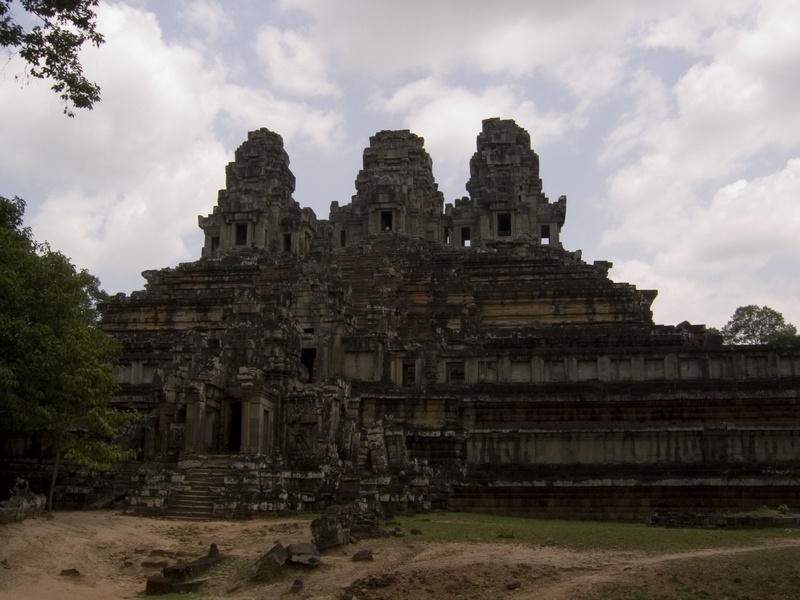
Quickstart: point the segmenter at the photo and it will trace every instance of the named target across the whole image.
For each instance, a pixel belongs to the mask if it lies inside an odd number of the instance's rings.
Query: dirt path
[[[800,540],[783,540],[750,548],[715,549],[656,556],[639,553],[612,551],[577,551],[551,546],[533,546],[514,542],[437,544],[412,537],[371,540],[324,553],[323,565],[315,570],[290,572],[277,583],[254,585],[248,581],[249,566],[278,540],[284,544],[310,540],[309,520],[291,519],[276,521],[212,522],[196,523],[129,517],[107,511],[59,513],[54,520],[37,519],[0,527],[0,600],[21,598],[83,600],[136,597],[143,592],[146,576],[159,571],[158,562],[203,556],[213,541],[223,553],[235,557],[215,573],[205,598],[252,600],[269,597],[295,597],[318,600],[339,598],[343,589],[360,579],[357,597],[388,600],[411,598],[543,598],[562,599],[583,597],[590,588],[622,578],[645,577],[659,566],[671,561],[745,553],[770,548],[800,547]],[[352,562],[351,555],[360,548],[372,549],[375,559],[371,562]],[[296,577],[303,578],[303,593],[289,595],[289,588]],[[60,576],[63,569],[78,569],[80,576]],[[510,592],[505,584],[519,582],[519,588]]]

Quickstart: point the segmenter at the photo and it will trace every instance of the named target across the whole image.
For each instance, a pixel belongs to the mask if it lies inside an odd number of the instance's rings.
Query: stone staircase
[[[171,492],[167,509],[164,514],[166,518],[185,520],[211,520],[214,515],[214,502],[221,498],[220,490],[224,485],[224,479],[228,469],[228,461],[212,461],[203,466],[189,469],[184,482],[185,490]]]

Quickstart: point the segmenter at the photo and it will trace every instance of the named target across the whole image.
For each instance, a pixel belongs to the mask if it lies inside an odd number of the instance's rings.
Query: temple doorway
[[[228,406],[228,416],[227,439],[226,450],[229,452],[240,452],[242,440],[241,432],[242,428],[242,407],[241,403],[230,403]]]

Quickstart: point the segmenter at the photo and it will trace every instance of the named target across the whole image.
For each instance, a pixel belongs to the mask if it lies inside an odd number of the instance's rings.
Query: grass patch
[[[655,553],[668,553],[710,548],[722,548],[755,545],[766,539],[789,538],[800,539],[800,530],[775,528],[754,530],[668,529],[648,526],[642,523],[546,520],[506,517],[471,513],[447,513],[442,515],[426,516],[424,521],[414,517],[400,517],[395,520],[407,531],[413,528],[421,529],[424,540],[436,542],[492,542],[500,538],[535,544],[554,544],[579,550],[592,549],[612,549],[628,551],[649,551]]]
[[[672,596],[663,594],[659,591],[651,590],[646,585],[619,583],[613,583],[604,585],[597,593],[585,599],[588,600],[673,600]]]
[[[511,528],[503,527],[497,533],[497,537],[501,539],[513,539],[516,537],[514,532]]]
[[[251,580],[252,570],[255,560],[247,558],[237,557],[228,557],[221,562],[210,569],[207,576],[223,581],[242,582],[248,582]]]

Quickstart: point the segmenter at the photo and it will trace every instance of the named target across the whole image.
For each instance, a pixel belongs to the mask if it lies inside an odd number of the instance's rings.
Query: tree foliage
[[[794,345],[798,343],[796,326],[786,323],[783,314],[767,306],[759,307],[755,305],[748,305],[737,308],[734,314],[721,331],[725,344],[759,344]]]
[[[19,5],[27,14],[25,20],[35,23],[26,29],[13,14],[14,0],[0,0],[0,45],[17,53],[27,64],[26,75],[40,79],[49,79],[53,82],[52,89],[59,94],[65,104],[64,113],[71,117],[75,115],[71,108],[91,108],[100,98],[100,87],[84,77],[79,52],[85,42],[99,47],[105,40],[96,28],[96,7],[99,0],[19,0]]]
[[[104,297],[97,279],[84,270],[78,271],[64,255],[34,240],[29,229],[21,227],[25,204],[19,197],[12,200],[0,197],[0,430],[20,431],[39,436],[56,457],[56,465],[62,456],[95,469],[105,468],[129,455],[109,441],[130,415],[109,407],[108,401],[119,386],[113,372],[119,355],[118,342],[97,328],[96,304]]]

